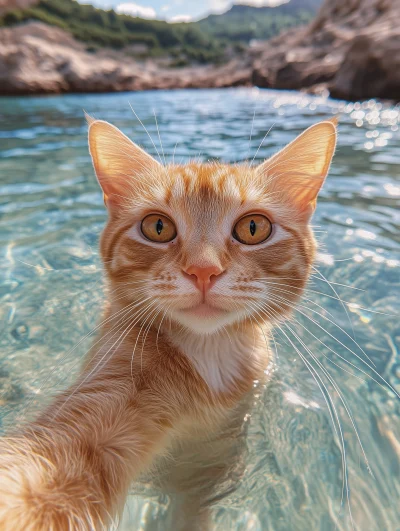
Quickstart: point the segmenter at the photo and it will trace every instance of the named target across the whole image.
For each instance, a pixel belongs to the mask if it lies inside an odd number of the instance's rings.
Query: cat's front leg
[[[155,415],[150,400],[142,401],[123,390],[102,396],[101,390],[83,386],[79,391],[74,390],[57,399],[38,420],[16,435],[0,440],[0,531],[94,531],[112,529],[115,525],[125,501],[130,483],[149,463],[163,445],[167,435],[168,422]]]

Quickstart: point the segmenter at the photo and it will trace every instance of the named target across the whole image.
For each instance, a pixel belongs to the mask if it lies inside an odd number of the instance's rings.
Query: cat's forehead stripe
[[[250,184],[251,180],[243,177],[244,169],[229,167],[219,166],[215,164],[199,165],[170,167],[169,172],[169,182],[165,184],[164,200],[168,206],[173,199],[178,199],[185,198],[186,200],[192,197],[199,201],[208,201],[225,199],[239,202],[242,204],[250,198],[254,198],[258,195],[254,186]]]

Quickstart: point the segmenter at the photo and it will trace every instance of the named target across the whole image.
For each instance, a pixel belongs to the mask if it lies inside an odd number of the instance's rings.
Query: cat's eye
[[[143,219],[141,225],[141,230],[144,236],[148,239],[154,242],[161,243],[165,243],[171,241],[175,238],[177,233],[176,228],[173,222],[167,217],[163,215],[157,214],[150,214]]]
[[[255,245],[264,242],[271,235],[272,229],[272,224],[266,217],[260,214],[250,214],[252,215],[247,215],[240,219],[235,225],[233,231],[233,237],[241,243],[248,245]]]

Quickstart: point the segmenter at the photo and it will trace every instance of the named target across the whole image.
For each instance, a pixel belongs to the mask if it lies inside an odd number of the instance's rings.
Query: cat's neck
[[[145,322],[135,322],[122,325],[122,332],[119,322],[121,309],[118,305],[113,306],[109,305],[104,316],[105,325],[102,332],[105,339],[101,343],[101,348],[98,354],[102,356],[115,351],[115,343],[118,343],[117,347],[122,359],[127,359],[130,365],[140,359],[140,368],[144,360],[152,358],[151,352],[156,352],[159,356],[163,351],[163,342],[177,350],[180,354],[185,356],[196,371],[207,385],[210,390],[217,394],[234,391],[239,388],[251,388],[253,380],[262,378],[265,370],[271,358],[271,351],[267,341],[268,332],[250,324],[242,323],[225,328],[218,332],[209,335],[196,333],[159,317],[148,329]],[[169,359],[173,364],[173,358]],[[143,339],[146,347],[142,344]]]
[[[169,340],[180,352],[186,356],[212,391],[217,392],[223,392],[232,388],[237,382],[241,382],[245,379],[257,379],[266,367],[270,358],[270,350],[262,332],[253,328],[232,327],[210,335],[202,335],[186,330],[175,330],[171,327],[165,331]]]

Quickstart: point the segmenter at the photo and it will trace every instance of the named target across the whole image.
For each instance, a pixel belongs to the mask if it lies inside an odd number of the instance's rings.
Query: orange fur
[[[281,152],[258,168],[213,163],[163,167],[112,126],[102,121],[89,121],[89,143],[95,169],[109,210],[109,219],[101,239],[101,252],[109,284],[108,303],[99,337],[89,354],[77,383],[56,398],[50,407],[30,425],[0,441],[0,531],[101,530],[116,527],[131,482],[152,466],[158,456],[171,452],[177,455],[175,470],[159,481],[161,487],[183,493],[185,501],[171,528],[206,529],[208,520],[207,501],[215,482],[222,478],[226,466],[221,464],[230,451],[223,441],[218,468],[202,464],[193,472],[179,464],[179,455],[195,447],[196,457],[222,429],[238,429],[255,380],[262,377],[270,355],[258,325],[267,327],[288,315],[308,279],[315,252],[315,242],[309,224],[317,193],[326,175],[335,146],[335,124],[326,121],[311,128]],[[238,219],[251,212],[267,216],[275,228],[269,240],[258,245],[245,247],[232,237],[232,228]],[[174,221],[179,236],[165,245],[147,241],[140,233],[140,221],[149,213],[160,213]],[[209,292],[200,293],[185,271],[194,266],[221,272]]]

